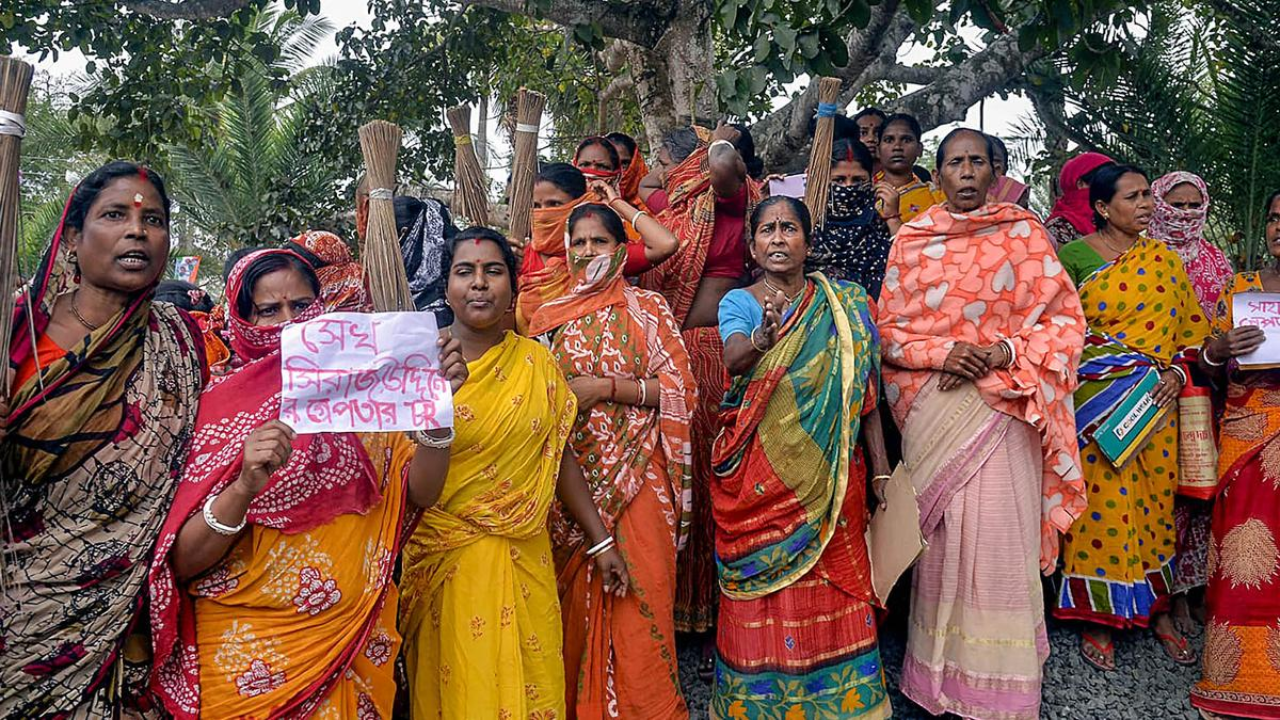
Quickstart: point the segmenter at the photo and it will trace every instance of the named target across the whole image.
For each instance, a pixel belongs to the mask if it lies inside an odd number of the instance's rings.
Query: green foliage
[[[199,142],[163,146],[171,171],[172,192],[184,215],[198,231],[186,249],[218,255],[231,248],[250,245],[276,245],[310,227],[339,228],[350,203],[340,192],[349,175],[319,154],[304,152],[302,134],[307,116],[316,103],[326,101],[333,86],[332,67],[323,65],[303,70],[298,69],[313,47],[332,30],[326,21],[268,8],[256,16],[251,24],[276,38],[283,51],[274,62],[295,72],[283,89],[271,80],[275,69],[254,61],[243,63],[236,89],[207,111],[214,124]]]
[[[35,78],[28,101],[27,113],[28,131],[22,143],[19,230],[19,272],[25,277],[34,271],[57,226],[66,200],[76,180],[106,161],[100,153],[83,152],[76,148],[77,129],[68,117],[68,104],[65,100],[69,81],[53,79],[41,72]]]
[[[162,20],[129,10],[125,1],[65,2],[61,0],[8,0],[0,11],[0,52],[8,53],[19,47],[54,60],[62,53],[77,49],[88,59],[87,72],[94,83],[83,92],[73,94],[67,118],[77,126],[76,143],[82,148],[99,148],[114,156],[155,160],[163,144],[201,138],[216,122],[204,112],[235,88],[247,65],[254,62],[269,68],[268,78],[278,89],[286,86],[290,66],[276,62],[286,49],[265,29],[252,24],[256,12],[267,5],[269,0],[250,0],[245,7],[226,17],[186,20]],[[319,0],[284,0],[284,6],[305,14],[318,12]],[[80,117],[113,119],[109,126],[100,129],[96,123],[77,124]]]
[[[1079,110],[1068,121],[1076,140],[1143,167],[1155,176],[1181,168],[1202,175],[1210,187],[1213,204],[1211,223],[1213,236],[1242,268],[1255,267],[1265,251],[1261,244],[1265,197],[1280,186],[1280,166],[1275,161],[1280,146],[1280,77],[1273,71],[1280,63],[1280,0],[1246,0],[1234,3],[1231,15],[1211,14],[1202,5],[1194,15],[1179,3],[1167,1],[1154,7],[1145,39],[1117,55],[1120,68],[1112,79],[1070,78],[1060,87],[1066,99]]]

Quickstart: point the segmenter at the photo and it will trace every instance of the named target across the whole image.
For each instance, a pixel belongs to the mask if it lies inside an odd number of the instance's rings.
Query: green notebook
[[[1094,438],[1102,452],[1116,468],[1123,467],[1135,453],[1145,445],[1146,440],[1163,418],[1166,408],[1159,407],[1154,401],[1154,391],[1160,380],[1159,372],[1154,368],[1148,368],[1147,372],[1135,387],[1128,393],[1111,414],[1094,432]]]

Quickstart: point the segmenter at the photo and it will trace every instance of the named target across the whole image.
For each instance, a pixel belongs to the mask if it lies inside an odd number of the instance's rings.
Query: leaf
[[[797,35],[797,31],[789,26],[781,25],[773,27],[773,33],[775,41],[784,55],[790,55],[794,53],[796,48]]]
[[[773,49],[768,37],[762,34],[756,37],[753,47],[753,58],[755,63],[762,63],[768,59]]]
[[[798,44],[802,55],[808,59],[812,59],[818,56],[820,49],[820,41],[818,33],[813,31],[802,33],[798,38]]]

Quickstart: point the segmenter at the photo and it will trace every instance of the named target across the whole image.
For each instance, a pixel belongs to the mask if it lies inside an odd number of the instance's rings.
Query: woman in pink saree
[[[947,200],[902,227],[891,252],[880,300],[879,329],[883,336],[885,392],[903,434],[903,460],[919,499],[922,531],[928,543],[914,574],[908,644],[901,683],[902,693],[933,714],[953,713],[972,718],[1038,718],[1043,664],[1048,654],[1040,574],[1055,569],[1059,535],[1086,505],[1073,418],[1068,404],[1086,327],[1078,298],[1043,226],[1032,213],[1013,204],[986,204],[992,174],[990,141],[978,132],[961,129],[946,137],[938,152],[939,175]]]

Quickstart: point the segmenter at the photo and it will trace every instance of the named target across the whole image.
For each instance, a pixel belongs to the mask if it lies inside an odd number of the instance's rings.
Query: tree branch
[[[1012,34],[999,37],[985,48],[959,64],[943,72],[934,82],[901,98],[895,107],[916,116],[925,130],[963,119],[969,107],[984,98],[1008,86],[1012,80],[1022,75],[1030,64],[1050,54],[1047,49],[1040,47],[1024,52],[1019,49],[1017,36]]]
[[[541,18],[569,27],[596,24],[606,36],[626,41],[649,48],[654,47],[662,37],[668,25],[675,15],[677,4],[676,0],[647,0],[621,3],[602,0],[544,0],[535,3],[530,0],[460,0],[466,6],[481,6],[510,13]]]
[[[936,81],[946,72],[946,68],[936,67],[910,66],[895,64],[886,68],[878,74],[878,79],[892,82],[919,85],[928,85]]]
[[[123,4],[124,8],[141,15],[163,20],[204,20],[225,17],[249,5],[248,0],[180,0],[176,3],[165,0],[125,0]]]
[[[623,74],[612,79],[608,85],[600,91],[599,102],[607,102],[612,100],[623,92],[634,88],[634,83],[628,74]]]
[[[914,29],[915,25],[906,12],[899,12],[900,0],[886,0],[873,8],[871,18],[865,28],[851,32],[848,37],[849,63],[838,72],[842,80],[841,105],[847,104],[865,83],[863,79],[871,68],[886,57],[892,62],[902,44]],[[751,127],[760,157],[770,169],[784,168],[793,169],[803,158],[800,151],[809,140],[809,120],[813,117],[818,102],[816,82],[812,82],[798,96]]]

